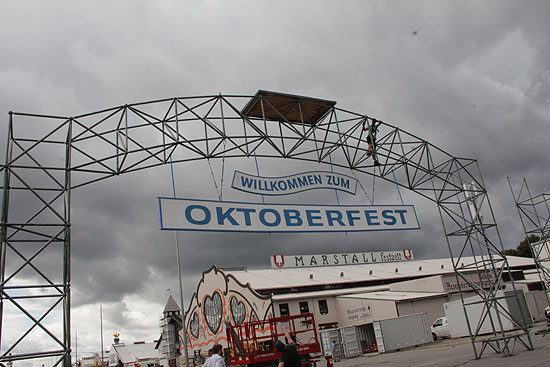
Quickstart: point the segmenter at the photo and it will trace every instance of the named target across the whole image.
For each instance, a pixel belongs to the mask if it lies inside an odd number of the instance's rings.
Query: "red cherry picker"
[[[277,366],[281,353],[275,349],[275,344],[278,339],[286,343],[294,342],[302,362],[302,366],[316,366],[319,360],[312,359],[312,355],[320,353],[320,346],[313,314],[309,313],[300,315],[279,317],[258,321],[251,321],[236,325],[226,324],[230,366],[247,366],[258,367]],[[286,341],[282,326],[286,328],[292,340]]]

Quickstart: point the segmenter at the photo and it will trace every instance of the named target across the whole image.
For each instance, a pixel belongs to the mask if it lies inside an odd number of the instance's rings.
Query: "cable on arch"
[[[338,192],[335,188],[334,190],[338,206],[340,206],[340,202]],[[329,152],[329,160],[330,164],[331,172],[334,173],[333,165],[332,162],[331,155]]]
[[[219,201],[222,201],[223,197],[223,184],[224,180],[225,160],[225,156],[226,142],[224,138],[223,141],[223,146],[222,165],[221,170],[220,187],[218,187],[215,175],[212,166],[210,159],[211,158],[207,158],[207,160],[212,178],[216,191]]]
[[[210,158],[207,158],[207,160],[212,178],[216,191],[219,201],[222,201],[222,194],[223,194],[218,187],[215,176],[213,170],[210,160]]]
[[[259,178],[260,174],[258,162],[256,155],[256,153],[255,148],[253,152],[254,154],[254,159],[255,161],[256,171]],[[262,204],[265,204],[265,201],[263,193],[261,196],[262,202]]]
[[[359,184],[363,192],[369,201],[371,205],[374,205],[374,190],[375,180],[375,176],[373,176],[373,185],[372,200],[371,198],[367,192],[361,181],[359,179],[355,173],[354,170],[351,170],[352,173],[355,178]]]

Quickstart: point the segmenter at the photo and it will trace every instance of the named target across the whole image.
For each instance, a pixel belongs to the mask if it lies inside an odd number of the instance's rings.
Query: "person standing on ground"
[[[296,345],[293,341],[286,345],[278,339],[275,344],[275,348],[282,353],[279,359],[278,367],[301,367],[301,362],[300,357],[296,348]],[[282,324],[282,329],[284,333],[287,340],[293,340],[288,332]]]
[[[214,346],[210,349],[211,355],[205,362],[202,367],[225,367],[225,363],[223,357],[223,346],[219,344],[214,344]]]

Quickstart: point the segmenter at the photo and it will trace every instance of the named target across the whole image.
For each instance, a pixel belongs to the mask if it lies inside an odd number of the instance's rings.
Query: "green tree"
[[[526,257],[532,258],[532,254],[530,246],[530,243],[535,243],[539,241],[540,239],[541,238],[533,234],[532,234],[528,237],[527,237],[523,240],[522,240],[516,249],[511,249],[505,250],[505,254],[509,256],[513,256]]]

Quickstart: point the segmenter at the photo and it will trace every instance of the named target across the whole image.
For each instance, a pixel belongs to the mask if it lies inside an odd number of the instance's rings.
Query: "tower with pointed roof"
[[[180,351],[179,332],[182,328],[181,309],[170,294],[160,320],[160,326],[161,336],[158,345],[159,352],[161,359],[160,365],[169,366],[170,359],[175,359],[176,366],[179,367],[180,363]]]

